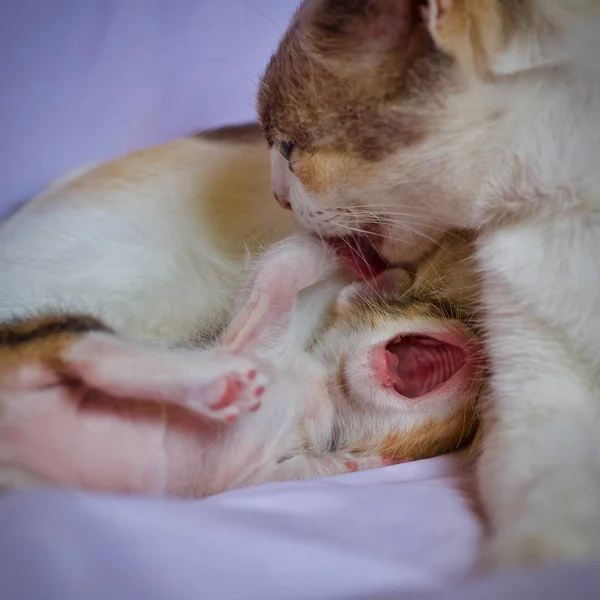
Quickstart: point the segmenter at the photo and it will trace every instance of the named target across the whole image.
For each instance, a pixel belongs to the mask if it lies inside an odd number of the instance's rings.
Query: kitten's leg
[[[335,453],[309,454],[300,454],[292,457],[278,464],[274,469],[268,479],[272,481],[298,480],[339,475],[354,472],[379,468],[396,464],[395,460],[381,457],[368,457],[358,456],[351,453],[339,452]]]
[[[98,330],[104,328],[101,324],[88,332],[82,329],[82,317],[49,316],[43,319],[4,324],[0,328],[0,361],[5,375],[0,385],[10,386],[11,377],[20,389],[28,383],[22,379],[24,373],[51,378],[58,383],[67,380],[111,396],[144,401],[157,401],[181,406],[212,420],[233,421],[242,411],[258,409],[266,381],[253,359],[228,353],[193,349],[173,349],[137,344]],[[28,360],[29,352],[35,360]],[[1,337],[7,340],[3,347]]]
[[[124,398],[159,401],[163,403],[176,404],[212,420],[232,422],[244,411],[259,409],[260,399],[265,390],[266,380],[256,361],[248,357],[227,352],[196,349],[169,349],[140,345],[105,334],[93,334],[79,340],[61,355],[64,372],[91,387],[110,395]]]
[[[242,296],[248,298],[242,302],[235,318],[224,334],[220,342],[222,346],[237,351],[255,350],[259,346],[267,346],[282,342],[282,338],[288,336],[292,321],[292,315],[299,291],[325,279],[340,266],[333,252],[322,243],[306,236],[296,236],[287,239],[270,249],[258,263],[253,273],[250,287]],[[303,318],[303,326],[307,329],[312,329],[312,323]],[[314,320],[318,322],[320,310],[316,310]]]
[[[207,432],[218,433],[210,439],[213,456],[219,443],[239,427],[207,428],[177,412],[169,412],[164,405],[173,404],[187,406],[212,420],[236,416],[245,392],[255,392],[247,395],[247,408],[256,407],[261,384],[254,360],[222,351],[214,352],[195,351],[183,352],[130,343],[104,331],[102,324],[86,317],[49,317],[0,325],[0,487],[12,489],[42,485],[65,486],[117,492],[164,493],[175,476],[182,491],[202,481],[202,477],[213,477],[220,464],[214,461],[204,476],[201,465],[195,470],[185,455],[195,451],[197,464],[204,465],[203,435]],[[239,461],[249,461],[249,454],[243,453]],[[178,429],[177,423],[187,422],[186,428]]]
[[[139,346],[112,336],[96,334],[77,341],[62,357],[68,373],[75,376],[89,386],[115,396],[157,400],[181,405],[212,419],[232,421],[244,410],[256,410],[260,403],[259,399],[265,389],[266,381],[260,370],[259,361],[248,356],[249,352],[258,353],[261,347],[288,349],[281,342],[287,339],[298,292],[328,276],[339,266],[335,257],[324,244],[305,236],[299,236],[285,241],[272,248],[258,264],[255,270],[247,301],[242,306],[232,325],[226,332],[219,350],[178,350]],[[303,327],[310,329],[303,318]],[[323,300],[322,296],[317,296],[316,301]],[[319,306],[313,313],[324,308]]]

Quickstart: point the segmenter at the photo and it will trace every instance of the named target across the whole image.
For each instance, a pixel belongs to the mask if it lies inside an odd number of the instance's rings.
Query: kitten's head
[[[400,269],[387,270],[372,281],[354,283],[343,289],[337,302],[329,328],[320,336],[321,362],[333,366],[332,392],[339,417],[336,440],[343,448],[352,443],[352,451],[393,456],[398,459],[423,458],[455,449],[468,440],[475,427],[478,397],[484,381],[485,363],[478,340],[478,310],[479,281],[472,259],[472,241],[458,232],[443,239],[440,247],[424,259],[412,276]]]
[[[481,206],[479,193],[492,166],[497,163],[511,129],[505,124],[517,98],[511,74],[531,66],[535,57],[530,48],[518,51],[531,36],[534,11],[540,0],[304,0],[264,74],[259,93],[258,113],[271,149],[273,190],[281,204],[291,207],[306,227],[327,237],[352,236],[362,230],[387,261],[412,261],[451,227],[477,227],[485,220],[488,207]],[[537,41],[556,34],[549,21],[538,24]]]

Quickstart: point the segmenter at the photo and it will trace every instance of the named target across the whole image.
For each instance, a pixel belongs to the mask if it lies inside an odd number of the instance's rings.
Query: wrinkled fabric
[[[459,456],[452,456],[326,479],[271,484],[238,490],[200,501],[124,498],[78,493],[42,493],[9,495],[0,501],[0,598],[104,599],[127,600],[134,598],[165,600],[193,598],[307,600],[347,599],[397,591],[441,589],[467,575],[475,561],[482,527],[472,508]]]

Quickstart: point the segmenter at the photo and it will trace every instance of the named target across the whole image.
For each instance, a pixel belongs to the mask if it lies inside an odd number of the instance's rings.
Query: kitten
[[[485,559],[493,566],[600,556],[600,279],[596,254],[600,243],[600,77],[600,3],[596,0],[377,0],[306,0],[301,4],[263,77],[258,100],[259,116],[271,149],[272,183],[280,202],[292,208],[303,225],[339,246],[341,240],[368,249],[375,263],[399,264],[419,254],[449,228],[464,227],[479,230],[478,259],[483,277],[485,320],[493,369],[491,402],[484,418],[484,450],[479,463],[480,487],[494,531]]]
[[[451,234],[436,251],[424,259],[413,277],[401,270],[387,271],[375,280],[345,284],[337,258],[321,242],[304,237],[291,238],[271,248],[256,265],[239,311],[215,349],[170,349],[129,341],[112,333],[97,319],[76,316],[20,321],[0,326],[0,482],[6,487],[58,485],[116,492],[203,496],[258,482],[339,474],[414,459],[425,458],[455,449],[469,441],[476,425],[476,401],[482,382],[484,365],[477,347],[477,278],[470,267],[471,243],[468,235]],[[472,274],[471,304],[457,304],[453,297],[455,278],[466,273]],[[440,280],[433,286],[432,270]]]

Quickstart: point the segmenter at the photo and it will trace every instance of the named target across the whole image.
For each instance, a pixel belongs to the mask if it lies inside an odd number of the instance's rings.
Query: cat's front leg
[[[598,276],[597,251],[600,232],[593,218],[564,218],[496,229],[483,234],[478,240],[479,260],[483,268],[483,289],[485,326],[492,369],[490,402],[483,402],[483,451],[478,467],[482,499],[488,512],[493,532],[485,557],[487,563],[496,566],[600,557],[600,312],[600,280]]]
[[[496,368],[492,380],[492,395],[489,410],[484,419],[486,430],[483,437],[483,450],[478,467],[482,498],[488,511],[493,533],[483,559],[484,566],[500,567],[600,557],[600,401],[560,342],[550,335],[532,333],[530,323],[504,322],[504,333],[495,331],[489,347]]]

